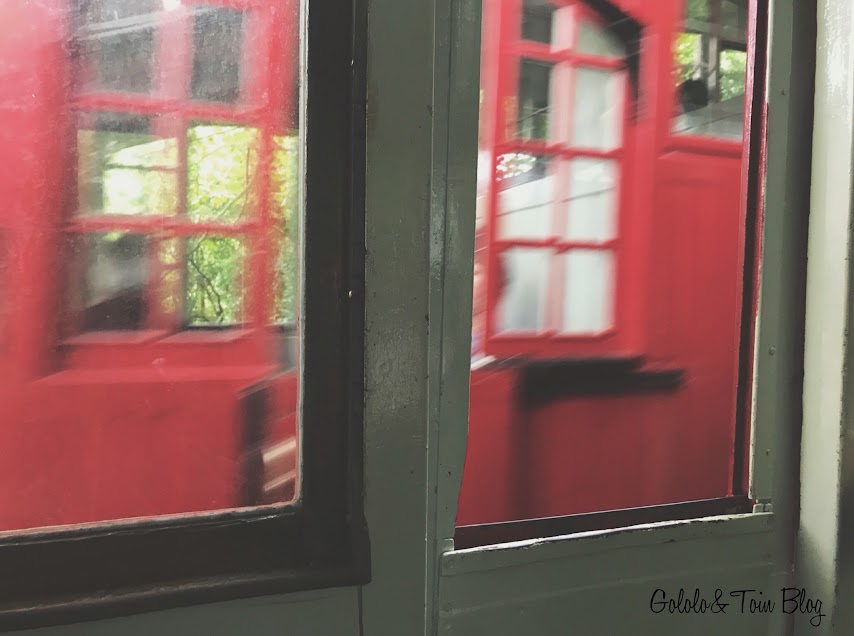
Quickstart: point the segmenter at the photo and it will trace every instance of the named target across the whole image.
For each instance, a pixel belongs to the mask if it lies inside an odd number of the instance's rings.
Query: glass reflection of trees
[[[231,125],[200,125],[189,128],[187,149],[186,210],[189,220],[202,223],[232,224],[251,220],[260,193],[257,170],[259,135],[257,129]],[[245,319],[243,308],[250,244],[246,238],[236,238],[207,232],[187,239],[181,251],[174,240],[164,243],[163,263],[172,270],[176,265],[184,271],[183,291],[167,279],[163,308],[172,312],[183,304],[183,321],[187,325],[223,325],[239,323]],[[298,135],[274,137],[274,154],[269,195],[274,222],[273,244],[275,253],[273,324],[293,324],[296,318],[299,178]],[[112,201],[117,211],[134,213],[171,212],[171,206],[163,210],[149,209],[149,202],[162,200],[163,169],[148,170],[134,166],[134,170],[105,170],[96,180],[103,189],[103,201]],[[117,146],[125,162],[143,163],[136,160],[150,152],[151,141],[146,138],[134,145],[125,143]],[[140,201],[146,203],[139,211],[131,203]]]

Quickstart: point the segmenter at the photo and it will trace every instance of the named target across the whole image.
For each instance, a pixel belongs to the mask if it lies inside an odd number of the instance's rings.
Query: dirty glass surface
[[[684,9],[684,20],[673,48],[674,63],[678,79],[677,93],[678,111],[672,124],[673,133],[681,135],[698,135],[729,140],[740,141],[743,135],[743,126],[747,56],[747,0],[687,0]]]
[[[302,135],[298,124],[300,15],[299,0],[236,0],[226,3],[201,0],[80,0],[69,2],[0,3],[0,151],[17,157],[17,176],[0,177],[5,209],[0,214],[0,334],[0,533],[35,528],[287,504],[300,496],[298,427]]]
[[[484,0],[481,62],[468,443],[457,521],[461,533],[514,541],[527,526],[510,522],[537,519],[531,528],[566,527],[591,512],[626,511],[601,518],[637,521],[636,509],[702,500],[729,501],[730,495],[743,493],[747,474],[743,371],[752,344],[741,339],[750,316],[742,313],[748,236],[742,141],[748,47],[747,0],[665,0],[609,3],[577,0]]]

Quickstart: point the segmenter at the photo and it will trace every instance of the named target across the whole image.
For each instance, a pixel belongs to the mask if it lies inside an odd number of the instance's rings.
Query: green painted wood
[[[741,611],[739,597],[729,597],[730,592],[754,588],[773,598],[777,593],[772,582],[774,515],[766,514],[716,522],[691,521],[656,530],[641,528],[581,538],[565,538],[557,542],[511,545],[496,549],[492,555],[467,551],[445,557],[441,590],[441,634],[489,634],[493,636],[527,633],[540,635],[636,633],[641,634],[752,634],[767,633],[771,615],[759,615]],[[705,599],[713,600],[718,587],[723,593],[720,599],[730,604],[723,612],[685,615],[652,612],[649,604],[657,588],[674,597],[682,587],[691,597],[698,588]]]
[[[833,622],[816,631],[802,621],[797,624],[798,634],[854,634],[854,608],[850,607],[854,586],[854,570],[851,538],[854,518],[854,446],[850,368],[852,221],[852,154],[854,147],[854,5],[848,0],[818,0],[818,6],[812,177],[810,212],[803,415],[800,480],[801,488],[797,564],[800,582],[826,599]]]
[[[265,636],[331,634],[345,636],[359,634],[359,617],[358,596],[356,590],[331,590],[296,594],[283,597],[257,599],[199,606],[140,615],[118,619],[20,632],[29,636],[154,636],[165,636],[209,635],[214,636]]]

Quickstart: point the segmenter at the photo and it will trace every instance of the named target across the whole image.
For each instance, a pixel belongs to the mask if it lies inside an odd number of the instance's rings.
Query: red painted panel
[[[651,240],[648,367],[676,367],[685,371],[685,383],[677,392],[567,399],[524,413],[511,402],[515,384],[511,372],[502,372],[503,383],[481,381],[482,371],[472,373],[469,446],[458,523],[465,524],[580,513],[725,496],[729,493],[736,392],[734,371],[738,352],[740,273],[740,158],[671,152],[659,159]],[[506,507],[496,506],[491,498],[496,483],[508,489]],[[509,458],[503,466],[495,463],[501,456]],[[485,457],[494,458],[487,470]]]
[[[9,417],[0,428],[4,460],[0,466],[0,530],[219,509],[239,506],[242,421],[237,410],[237,394],[248,382],[238,378],[205,380],[149,377],[132,381],[112,380],[105,375],[66,373],[29,385],[14,401],[0,404]]]
[[[473,371],[471,376],[470,411],[468,445],[456,524],[461,525],[502,521],[512,518],[514,510],[512,504],[517,487],[514,483],[515,475],[513,468],[518,457],[519,414],[517,410],[515,392],[516,372],[510,369],[491,371],[487,370]]]
[[[8,235],[7,294],[14,299],[14,317],[10,310],[8,359],[3,380],[33,376],[44,370],[49,362],[50,343],[44,337],[51,332],[55,303],[55,283],[56,223],[64,203],[65,177],[63,160],[66,150],[67,131],[63,108],[67,87],[64,81],[64,70],[67,66],[65,42],[64,3],[59,0],[10,0],[0,5],[0,24],[4,24],[4,36],[0,45],[0,164],[7,167],[0,178],[0,226]]]

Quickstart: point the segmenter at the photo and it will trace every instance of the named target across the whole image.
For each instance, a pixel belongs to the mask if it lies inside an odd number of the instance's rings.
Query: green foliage
[[[84,212],[98,212],[137,215],[149,213],[153,210],[159,213],[170,213],[174,211],[177,198],[177,184],[174,173],[158,169],[174,168],[177,158],[177,145],[174,139],[160,139],[145,133],[133,133],[104,130],[83,130],[78,132],[79,167],[78,172],[81,185],[80,202]]]
[[[259,137],[257,131],[248,128],[219,126],[198,126],[191,129],[188,150],[188,215],[195,220],[206,222],[232,222],[247,220],[257,205],[260,196],[257,164]],[[232,323],[240,320],[246,279],[245,275],[247,251],[245,245],[234,239],[205,237],[191,242],[187,250],[187,317],[192,324],[211,323]],[[273,309],[271,321],[275,323],[295,322],[298,251],[298,137],[274,138],[274,158],[270,183],[271,213],[275,221],[271,241],[275,256],[273,278]]]
[[[275,300],[272,319],[273,324],[292,324],[296,322],[298,302],[298,281],[299,247],[301,236],[301,230],[299,220],[299,135],[275,138],[275,150],[272,180],[273,204],[272,210],[276,220],[275,224],[274,247],[277,256],[275,264],[274,296]]]
[[[724,49],[720,54],[719,68],[720,72],[720,100],[724,101],[744,94],[745,87],[747,55],[744,51],[729,49]],[[695,78],[698,70],[696,66],[697,52],[702,43],[702,39],[699,34],[689,33],[680,33],[677,38],[674,49],[674,54],[679,82]]]
[[[245,248],[239,239],[214,237],[192,237],[187,242],[187,271],[186,320],[191,324],[233,324],[241,321],[242,300],[244,285]]]
[[[708,20],[708,0],[687,0],[687,15],[689,19],[696,20]]]
[[[512,178],[528,172],[533,169],[537,162],[537,158],[533,155],[525,153],[506,153],[498,157],[497,174],[497,178],[500,180]]]
[[[273,310],[269,320],[275,323],[292,323],[296,320],[298,265],[299,140],[297,136],[274,137],[273,163],[267,192],[262,193],[258,164],[260,137],[258,129],[229,125],[193,125],[187,132],[186,210],[188,219],[201,223],[229,225],[250,220],[257,213],[261,196],[268,196],[275,227],[268,246],[274,250],[273,273]],[[245,309],[250,250],[258,248],[249,240],[208,231],[183,241],[171,240],[162,244],[161,260],[166,269],[162,282],[163,289],[162,308],[170,314],[183,305],[184,320],[191,325],[239,323],[246,320]],[[150,136],[105,132],[89,142],[90,154],[81,177],[97,200],[91,204],[96,208],[122,214],[156,214],[173,211],[164,204],[175,198],[174,189],[163,185],[177,182],[173,144]]]
[[[257,130],[245,127],[196,125],[188,130],[187,178],[187,214],[191,220],[209,223],[232,223],[243,220],[251,213],[252,186],[257,170]],[[226,324],[240,322],[242,318],[245,258],[245,246],[236,239],[204,235],[188,239],[186,246],[186,292],[185,319],[190,324]]]
[[[257,172],[257,147],[259,136],[256,129],[236,126],[217,126],[197,125],[188,130],[188,150],[187,165],[188,175],[187,214],[193,221],[231,223],[245,219],[249,213],[251,187]]]
[[[743,95],[745,90],[747,56],[745,52],[736,50],[727,49],[721,52],[720,63],[721,82],[720,86],[721,98],[722,101]]]
[[[701,38],[699,34],[689,33],[680,33],[677,37],[674,50],[674,55],[677,68],[678,78],[679,82],[694,78],[696,67],[697,48],[701,46]]]

